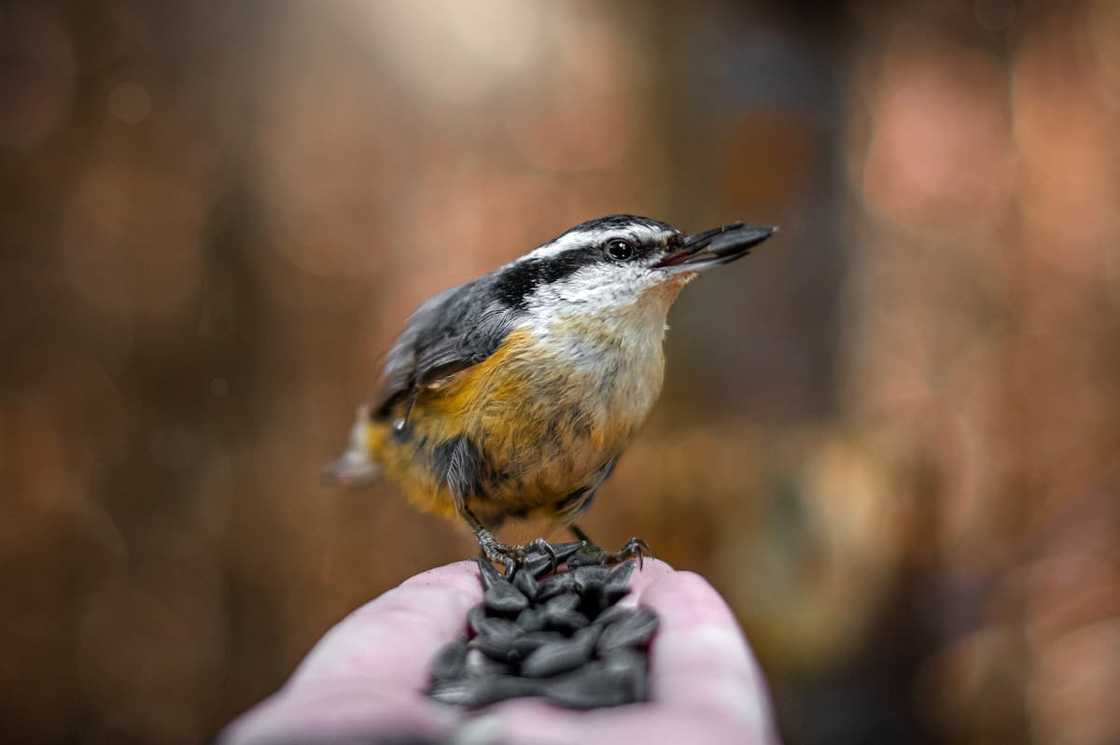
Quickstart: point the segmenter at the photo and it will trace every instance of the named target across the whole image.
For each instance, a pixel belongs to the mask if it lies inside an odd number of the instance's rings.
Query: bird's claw
[[[561,564],[566,564],[572,569],[582,566],[604,566],[618,564],[633,558],[637,558],[639,569],[643,567],[645,557],[652,555],[648,543],[641,538],[632,537],[616,552],[607,552],[582,536],[577,543],[553,544],[540,537],[526,544],[513,545],[500,543],[488,530],[481,530],[476,534],[482,554],[488,560],[503,567],[505,577],[512,579],[515,573],[523,567],[535,576],[553,572]]]
[[[631,537],[622,547],[621,549],[613,554],[611,563],[619,563],[630,558],[636,558],[638,563],[639,570],[643,569],[644,559],[645,556],[652,556],[652,552],[649,545],[645,540],[638,537]]]
[[[647,541],[637,537],[631,537],[617,552],[608,552],[593,543],[585,542],[583,547],[575,557],[569,561],[569,566],[603,566],[621,563],[632,558],[637,558],[639,569],[643,568],[645,556],[653,556]]]
[[[548,572],[555,571],[558,565],[574,552],[571,544],[553,545],[543,538],[538,538],[528,543],[517,545],[503,544],[495,540],[480,540],[480,547],[486,559],[502,565],[507,578],[512,577],[517,570],[539,557],[548,557]]]

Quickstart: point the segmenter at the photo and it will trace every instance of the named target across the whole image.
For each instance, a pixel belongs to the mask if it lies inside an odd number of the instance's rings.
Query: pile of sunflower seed
[[[479,560],[484,594],[483,603],[468,612],[468,634],[444,646],[432,662],[430,697],[443,703],[475,708],[512,698],[539,697],[566,708],[587,709],[641,702],[648,699],[648,646],[659,624],[656,614],[648,608],[630,608],[617,604],[629,592],[628,583],[636,563],[630,560],[608,568],[593,560],[583,563],[580,543],[555,545],[556,557],[532,552],[507,579],[487,561]],[[566,565],[566,571],[553,571],[558,563]]]

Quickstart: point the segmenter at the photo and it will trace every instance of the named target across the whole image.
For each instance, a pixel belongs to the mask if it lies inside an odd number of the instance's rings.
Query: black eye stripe
[[[521,260],[501,269],[485,278],[490,293],[505,307],[521,310],[526,308],[530,296],[541,286],[559,282],[586,266],[602,263],[627,262],[642,259],[661,249],[664,238],[656,233],[674,230],[669,226],[654,220],[624,215],[615,215],[580,224],[552,242],[558,241],[566,237],[571,247],[550,254]],[[626,241],[630,247],[630,255],[625,258],[612,258],[608,250],[611,241]],[[651,228],[655,235],[647,236],[640,228]]]
[[[548,284],[564,279],[585,266],[593,264],[598,260],[595,254],[585,249],[572,249],[549,257],[527,260],[509,267],[494,277],[493,291],[500,301],[508,307],[522,309],[526,307],[528,297],[542,284]]]

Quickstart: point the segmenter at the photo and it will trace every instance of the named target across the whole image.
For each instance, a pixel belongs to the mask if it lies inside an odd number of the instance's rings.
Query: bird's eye
[[[613,239],[607,243],[606,250],[607,255],[613,260],[618,261],[625,261],[631,259],[634,255],[634,245],[625,239]]]

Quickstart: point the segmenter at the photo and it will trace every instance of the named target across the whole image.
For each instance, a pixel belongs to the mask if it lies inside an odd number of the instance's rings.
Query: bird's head
[[[663,222],[639,216],[614,215],[581,223],[500,270],[495,277],[495,290],[504,303],[515,308],[541,314],[593,314],[617,312],[653,299],[666,310],[682,286],[703,271],[730,263],[748,254],[752,248],[771,236],[777,228],[752,226],[737,223],[688,235]]]

